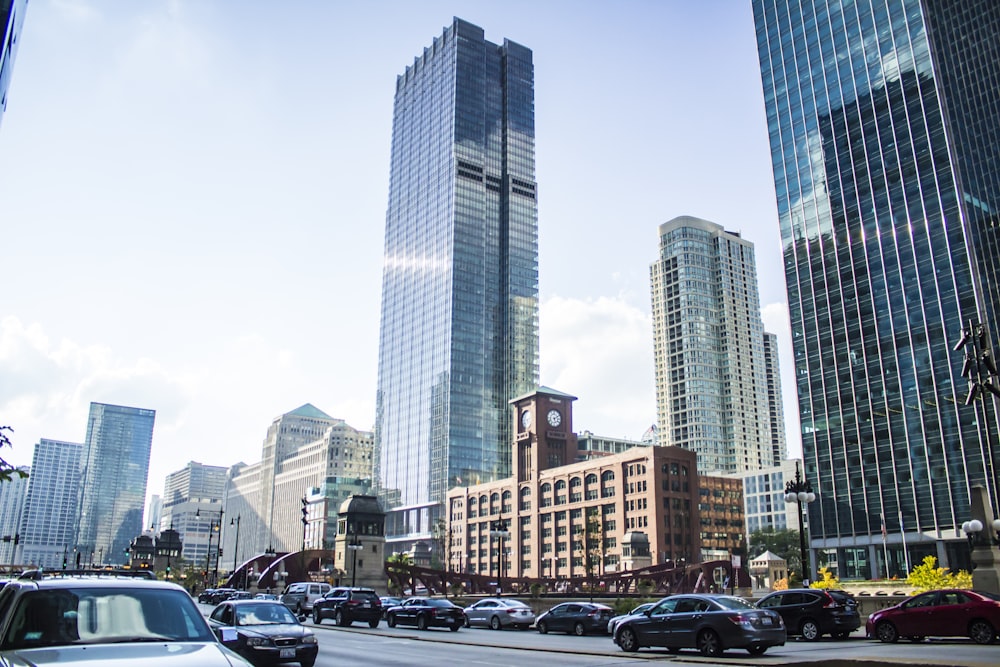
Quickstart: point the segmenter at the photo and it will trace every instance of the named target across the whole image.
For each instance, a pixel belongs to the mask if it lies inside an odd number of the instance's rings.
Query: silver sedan
[[[509,627],[528,629],[535,621],[535,615],[531,607],[519,600],[508,598],[485,598],[464,609],[466,620],[465,627],[478,626],[488,627],[497,630]]]

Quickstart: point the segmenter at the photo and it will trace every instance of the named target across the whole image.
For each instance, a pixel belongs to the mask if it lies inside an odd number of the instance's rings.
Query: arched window
[[[555,485],[555,487],[556,491],[565,490],[566,488],[566,481],[564,480],[558,480]]]
[[[505,503],[511,500],[512,495],[510,491],[506,490],[507,491],[504,491],[502,495],[502,499]],[[522,494],[524,490],[526,490],[530,493],[529,489],[525,488],[522,492]]]
[[[581,486],[582,484],[582,480],[578,477],[573,477],[570,482],[570,488],[576,488]]]
[[[530,498],[531,492],[529,487],[525,487],[521,489],[521,498],[523,499]]]
[[[613,471],[608,470],[608,471],[603,472],[601,478],[603,482],[607,482],[615,480],[615,476]]]
[[[598,479],[596,474],[591,473],[586,476],[585,482],[588,486],[597,483]]]
[[[541,487],[540,491],[542,494],[546,494],[551,493],[552,489],[552,488],[551,484],[546,482],[547,483],[542,484]]]

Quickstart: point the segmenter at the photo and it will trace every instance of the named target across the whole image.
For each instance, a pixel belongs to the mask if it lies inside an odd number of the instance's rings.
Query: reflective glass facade
[[[120,564],[126,561],[126,552],[131,540],[143,532],[143,515],[155,410],[91,403],[87,433],[84,447],[76,547],[84,554],[91,554],[105,563]]]
[[[1000,208],[1000,78],[1000,4],[992,0],[780,0],[753,0],[753,4],[787,282],[806,475],[816,487],[817,501],[809,505],[813,548],[839,549],[840,577],[885,575],[880,522],[884,515],[889,536],[889,572],[898,574],[904,538],[912,564],[928,553],[946,563],[961,550],[961,523],[969,518],[970,485],[985,485],[996,508],[997,424],[994,400],[965,405],[969,385],[961,375],[965,351],[952,350],[968,320],[988,323],[994,349],[1000,304],[996,213]]]
[[[27,5],[27,0],[0,0],[0,122],[6,107],[8,90],[19,38]]]
[[[14,562],[49,568],[61,567],[63,556],[75,564],[74,540],[77,523],[83,444],[43,439],[34,448],[31,474],[27,481],[27,490],[20,528],[20,546]],[[92,563],[91,553],[81,554],[81,563]]]
[[[502,46],[485,41],[482,29],[457,18],[396,81],[389,200],[386,221],[376,421],[376,474],[388,507],[412,508],[409,513],[386,517],[389,534],[424,534],[439,515],[448,488],[510,476],[511,417],[508,401],[538,386],[538,277],[532,51],[506,39]]]

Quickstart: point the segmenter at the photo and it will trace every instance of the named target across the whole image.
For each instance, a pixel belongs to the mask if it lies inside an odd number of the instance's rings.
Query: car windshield
[[[426,599],[425,604],[429,606],[440,607],[451,607],[456,606],[448,600],[440,599]]]
[[[754,609],[755,607],[747,601],[741,598],[725,596],[727,597],[720,597],[714,598],[715,602],[724,608],[736,610],[749,609]]]
[[[279,624],[293,624],[299,622],[284,604],[276,603],[262,603],[258,604],[240,605],[236,606],[236,625],[245,626]]]
[[[184,591],[152,588],[67,588],[63,589],[46,589],[25,593],[12,610],[6,632],[0,643],[0,651],[78,644],[96,644],[151,641],[212,642],[214,637],[192,600]]]

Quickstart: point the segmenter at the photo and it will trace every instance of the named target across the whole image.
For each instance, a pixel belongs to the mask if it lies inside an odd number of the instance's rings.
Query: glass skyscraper
[[[154,410],[95,403],[91,403],[83,455],[79,509],[79,524],[74,545],[84,554],[91,554],[100,562],[119,565],[127,560],[126,552],[131,540],[143,532],[143,515],[155,414]]]
[[[510,400],[535,388],[538,380],[538,269],[532,51],[506,39],[501,46],[485,40],[483,29],[457,18],[396,80],[389,198],[386,222],[376,418],[376,473],[387,508],[388,539],[425,536],[439,517],[448,488],[510,476],[511,430]]]
[[[19,38],[27,5],[27,0],[0,0],[0,122],[6,107],[8,90]]]
[[[787,283],[806,474],[816,488],[817,500],[809,505],[812,548],[835,564],[842,578],[896,575],[926,555],[935,555],[943,565],[968,568],[968,550],[959,526],[970,517],[970,487],[984,485],[997,509],[997,415],[992,395],[967,403],[968,383],[962,374],[966,350],[954,350],[966,322],[984,323],[995,350],[1000,310],[1000,252],[997,235],[1000,188],[1000,3],[990,0],[753,0],[753,6]],[[880,531],[883,519],[888,533],[885,548]]]
[[[75,567],[77,552],[74,537],[77,524],[82,449],[82,444],[41,438],[34,448],[31,474],[27,481],[27,490],[20,528],[20,549],[15,562],[47,568],[60,568],[64,558]],[[82,565],[92,563],[91,552],[80,554]]]

